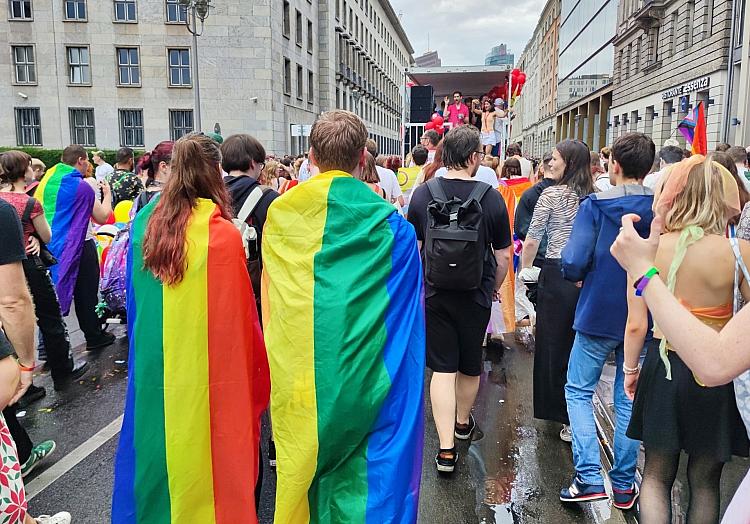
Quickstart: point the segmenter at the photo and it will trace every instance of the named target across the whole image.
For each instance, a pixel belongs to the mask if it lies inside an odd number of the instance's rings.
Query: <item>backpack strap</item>
[[[265,192],[263,187],[257,186],[252,190],[250,194],[246,199],[237,216],[238,221],[245,223],[249,217],[255,210]]]
[[[23,214],[21,218],[22,223],[27,224],[31,224],[31,214],[35,205],[37,201],[34,197],[30,197],[27,201],[24,210]]]
[[[425,183],[431,195],[433,200],[435,200],[443,202],[447,202],[448,199],[443,188],[439,181],[439,177],[434,177]]]
[[[474,200],[480,202],[489,189],[493,189],[490,185],[484,182],[480,181],[476,181],[475,186],[466,201],[467,202]]]

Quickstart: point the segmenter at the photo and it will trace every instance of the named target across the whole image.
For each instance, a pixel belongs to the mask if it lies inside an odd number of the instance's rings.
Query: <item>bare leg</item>
[[[480,383],[480,376],[467,376],[458,371],[456,385],[457,422],[460,424],[467,424],[469,421],[469,416],[477,395]]]
[[[430,394],[433,416],[438,434],[441,449],[450,449],[454,447],[454,430],[456,418],[456,373],[442,373],[434,372],[431,379],[430,388]]]

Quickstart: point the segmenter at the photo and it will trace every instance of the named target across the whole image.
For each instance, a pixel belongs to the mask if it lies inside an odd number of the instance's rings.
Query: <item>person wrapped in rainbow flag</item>
[[[388,203],[355,177],[363,166],[367,130],[358,116],[346,111],[324,112],[312,127],[310,161],[322,172],[276,200],[270,207],[264,230],[262,250],[264,265],[262,296],[264,329],[272,382],[271,411],[277,456],[276,524],[373,522],[410,524],[416,522],[423,447],[423,382],[425,359],[422,272],[415,231]]]

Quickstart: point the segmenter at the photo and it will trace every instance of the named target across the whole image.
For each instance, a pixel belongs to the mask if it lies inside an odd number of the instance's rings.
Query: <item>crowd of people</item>
[[[439,442],[434,468],[446,475],[460,467],[459,453],[478,428],[472,410],[479,390],[484,348],[498,307],[505,333],[535,327],[533,388],[534,417],[560,424],[560,439],[571,443],[575,472],[558,497],[564,504],[606,499],[592,399],[608,358],[614,353],[615,462],[609,474],[614,508],[630,510],[640,498],[640,519],[647,523],[671,523],[671,494],[682,452],[688,453],[689,522],[719,522],[719,487],[724,463],[750,452],[750,353],[746,341],[750,276],[745,263],[750,255],[750,163],[745,149],[721,145],[707,156],[692,155],[671,140],[660,149],[643,133],[627,133],[596,153],[580,140],[564,140],[537,162],[524,157],[520,144],[500,145],[496,123],[511,116],[501,100],[476,99],[466,105],[458,91],[443,106],[448,132],[426,131],[405,159],[382,156],[360,118],[346,110],[322,113],[312,128],[308,155],[275,157],[251,135],[192,134],[159,144],[137,160],[130,148],[120,148],[112,166],[102,153],[71,144],[50,169],[20,150],[0,155],[0,427],[3,436],[0,498],[11,523],[67,524],[69,512],[33,518],[28,515],[22,479],[55,449],[53,440],[34,445],[16,418],[16,404],[40,399],[45,391],[31,383],[39,361],[49,368],[55,389],[63,389],[88,372],[88,363],[74,361],[65,318],[73,305],[89,351],[99,351],[116,340],[102,326],[100,301],[118,284],[119,312],[129,327],[129,371],[124,422],[116,458],[112,523],[164,520],[255,522],[265,465],[277,467],[275,520],[283,524],[323,519],[332,522],[416,522],[422,461],[424,367],[431,369],[428,391]],[[746,480],[724,516],[726,523],[747,522],[750,480]],[[268,409],[272,427],[271,457],[263,457],[259,418]],[[97,248],[97,227],[115,223],[119,229],[108,251]],[[636,484],[636,466],[641,443],[646,451],[642,484]],[[113,218],[123,207],[131,211],[124,222]],[[34,316],[41,336],[35,342]]]

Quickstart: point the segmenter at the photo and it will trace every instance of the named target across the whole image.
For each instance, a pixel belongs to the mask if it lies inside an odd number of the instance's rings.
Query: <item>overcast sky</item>
[[[545,0],[463,0],[459,2],[452,0],[390,0],[395,12],[402,15],[401,22],[415,51],[415,58],[428,50],[428,32],[429,36],[429,50],[437,50],[443,65],[483,65],[485,56],[493,46],[506,42],[517,60],[534,30]]]

